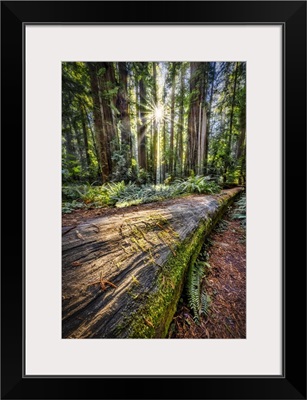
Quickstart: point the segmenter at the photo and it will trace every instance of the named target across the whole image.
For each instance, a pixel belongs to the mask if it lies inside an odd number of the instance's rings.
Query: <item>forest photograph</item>
[[[62,322],[62,338],[69,339],[109,338],[160,339],[246,339],[246,63],[237,61],[213,62],[164,61],[136,62],[98,61],[62,62]]]

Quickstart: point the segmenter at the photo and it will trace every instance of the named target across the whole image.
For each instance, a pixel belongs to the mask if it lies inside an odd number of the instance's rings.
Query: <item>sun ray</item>
[[[164,109],[162,105],[163,104],[157,104],[154,109],[154,118],[155,120],[158,124],[163,121],[164,117]]]

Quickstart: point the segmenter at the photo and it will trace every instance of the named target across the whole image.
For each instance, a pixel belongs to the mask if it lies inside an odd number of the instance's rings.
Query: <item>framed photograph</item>
[[[22,224],[21,256],[15,255],[16,242],[2,244],[2,362],[1,395],[3,399],[92,399],[96,398],[123,399],[201,398],[210,399],[306,399],[306,279],[305,232],[306,198],[306,3],[302,1],[251,2],[247,1],[149,2],[111,1],[23,2],[5,1],[1,2],[2,45],[2,127],[2,154],[7,173],[2,175],[3,239],[14,238]]]

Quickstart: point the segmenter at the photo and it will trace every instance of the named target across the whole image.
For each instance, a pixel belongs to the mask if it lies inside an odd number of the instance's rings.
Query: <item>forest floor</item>
[[[174,317],[169,333],[169,338],[210,338],[214,339],[221,338],[246,338],[246,240],[245,236],[246,232],[238,220],[232,220],[235,205],[233,205],[214,230],[210,237],[204,245],[209,255],[208,262],[211,267],[203,280],[203,290],[210,296],[211,302],[208,311],[208,315],[201,317],[199,324],[196,324],[184,294],[181,299],[177,312]]]

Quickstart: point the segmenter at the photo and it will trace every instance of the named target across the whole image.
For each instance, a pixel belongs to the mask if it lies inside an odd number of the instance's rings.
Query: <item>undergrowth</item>
[[[198,260],[190,268],[188,272],[187,284],[186,284],[188,303],[193,315],[195,323],[199,323],[199,319],[202,314],[207,315],[210,302],[210,297],[202,289],[202,281],[205,274],[206,268],[211,266],[206,262]]]
[[[236,202],[234,210],[232,215],[232,219],[235,219],[240,220],[241,226],[245,228],[246,226],[246,196],[245,192],[237,202]]]
[[[203,290],[202,285],[203,280],[207,272],[211,267],[207,260],[208,260],[208,256],[207,249],[206,245],[204,244],[197,259],[194,264],[189,267],[188,274],[186,284],[186,291],[188,303],[190,309],[193,315],[194,320],[197,325],[200,321],[200,317],[208,315],[211,299],[209,295]]]
[[[214,181],[209,181],[207,177],[197,176],[188,177],[190,178],[178,180],[171,184],[149,185],[151,184],[138,185],[134,183],[125,183],[124,181],[115,183],[109,183],[99,186],[94,186],[89,184],[64,186],[62,189],[62,209],[63,213],[69,213],[76,209],[83,209],[107,207],[124,207],[133,205],[144,204],[194,193],[205,194],[211,194],[220,192],[220,188]]]

